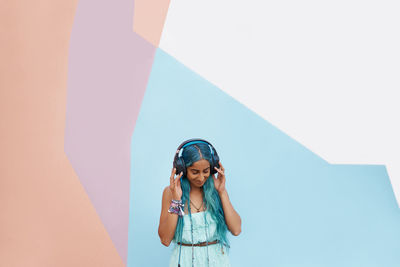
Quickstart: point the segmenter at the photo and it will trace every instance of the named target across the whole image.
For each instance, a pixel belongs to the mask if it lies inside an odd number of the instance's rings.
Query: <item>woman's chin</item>
[[[197,182],[195,181],[191,184],[195,187],[201,188],[202,187],[204,183],[202,182]]]

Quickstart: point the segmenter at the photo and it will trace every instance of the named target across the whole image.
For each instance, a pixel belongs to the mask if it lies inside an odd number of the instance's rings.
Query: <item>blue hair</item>
[[[216,235],[220,241],[219,245],[221,246],[226,245],[226,250],[229,254],[230,243],[227,237],[227,227],[220,197],[215,188],[213,178],[210,171],[210,174],[203,186],[203,197],[205,201],[206,208],[216,222],[217,225],[216,230]],[[195,143],[193,144],[189,143],[183,147],[182,153],[182,157],[185,163],[185,168],[189,167],[194,163],[202,159],[206,159],[211,165],[211,149],[209,145],[205,143]],[[190,203],[190,194],[191,187],[188,179],[185,175],[181,177],[182,201],[186,206],[186,203]],[[184,222],[183,217],[179,217],[173,240],[176,243],[180,241],[182,236]],[[188,207],[189,217],[191,221],[191,209],[189,204]]]

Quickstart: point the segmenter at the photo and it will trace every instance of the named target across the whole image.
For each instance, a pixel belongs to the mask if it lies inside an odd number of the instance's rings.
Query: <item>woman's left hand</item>
[[[224,172],[225,170],[220,161],[219,162],[220,168],[214,167],[215,169],[216,171],[217,169],[218,175],[216,179],[215,174],[212,175],[213,177],[215,189],[216,189],[218,193],[221,193],[225,191],[225,182],[226,180]]]

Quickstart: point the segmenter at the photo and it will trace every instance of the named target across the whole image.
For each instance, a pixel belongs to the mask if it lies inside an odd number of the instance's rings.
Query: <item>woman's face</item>
[[[198,161],[193,163],[190,167],[187,167],[187,177],[192,187],[202,187],[205,182],[210,175],[210,165],[208,161],[204,159],[202,159]]]

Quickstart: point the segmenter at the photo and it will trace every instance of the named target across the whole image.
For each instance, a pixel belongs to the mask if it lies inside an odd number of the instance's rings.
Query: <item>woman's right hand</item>
[[[173,168],[172,171],[170,178],[170,187],[169,187],[172,194],[172,199],[175,200],[181,200],[182,194],[181,184],[180,179],[183,174],[183,172],[182,172],[177,176],[175,178],[176,168]]]

